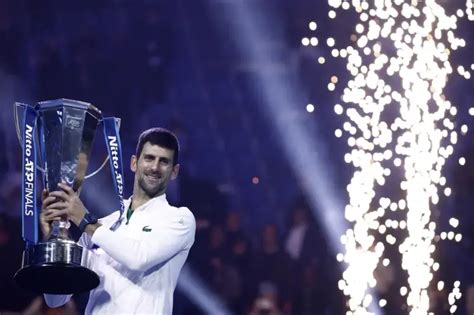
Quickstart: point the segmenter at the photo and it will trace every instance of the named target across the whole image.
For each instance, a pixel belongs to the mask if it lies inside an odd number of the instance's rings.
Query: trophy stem
[[[54,221],[53,221],[51,225],[52,229],[51,236],[50,234],[49,240],[71,240],[70,234],[69,232],[70,222],[67,220],[62,218],[62,219]]]

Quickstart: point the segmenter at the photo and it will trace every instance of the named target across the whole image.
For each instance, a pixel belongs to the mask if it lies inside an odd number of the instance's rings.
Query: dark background
[[[327,196],[310,196],[298,169],[317,170],[308,176],[326,184],[341,207],[330,210],[342,219],[347,197],[346,187],[355,169],[343,161],[347,150],[346,137],[336,138],[333,130],[342,128],[343,120],[332,110],[347,79],[344,59],[332,60],[324,39],[331,36],[338,42],[347,42],[357,18],[348,12],[336,21],[327,18],[328,6],[324,1],[243,0],[165,1],[51,1],[1,0],[0,5],[0,145],[0,304],[0,311],[29,312],[40,308],[44,313],[60,312],[46,309],[32,294],[20,289],[13,283],[12,276],[19,267],[23,245],[19,220],[21,152],[16,136],[12,108],[15,101],[29,103],[64,97],[89,102],[101,109],[104,115],[122,118],[121,135],[126,167],[141,130],[155,126],[163,126],[177,133],[182,147],[180,179],[171,187],[167,197],[176,204],[189,206],[198,220],[197,238],[187,263],[197,276],[234,314],[250,314],[258,298],[268,293],[284,314],[343,314],[345,299],[337,287],[343,266],[337,263],[324,220],[312,214],[325,212],[313,200]],[[433,220],[438,223],[439,232],[449,230],[447,221],[452,215],[460,219],[459,233],[463,235],[462,243],[439,242],[436,256],[442,267],[435,277],[450,283],[460,279],[463,292],[473,283],[471,272],[473,246],[471,192],[474,183],[472,134],[469,130],[460,140],[443,172],[454,193],[433,209]],[[118,208],[108,169],[85,183],[82,195],[87,205],[97,214],[104,215]],[[471,81],[452,75],[445,92],[458,109],[456,128],[472,122],[467,110],[474,105]],[[291,257],[284,247],[299,211],[310,227],[300,257]],[[458,35],[466,39],[467,47],[452,54],[453,64],[464,64],[468,70],[472,62],[472,22],[459,21]],[[206,314],[204,307],[179,286],[175,295],[175,314]],[[405,276],[392,280],[387,313],[400,314],[406,307],[398,292]],[[102,135],[97,132],[90,170],[97,167],[105,154]],[[317,36],[321,44],[317,47],[302,47],[301,38]],[[334,94],[327,90],[328,79],[337,73],[340,81]],[[440,314],[447,311],[447,296],[433,299]],[[304,164],[298,158],[308,149],[319,157]],[[133,174],[126,168],[126,196],[132,192]],[[466,4],[462,1],[443,2],[449,12]],[[305,136],[291,139],[292,129],[301,127]],[[76,308],[82,313],[86,296],[76,298]],[[309,30],[309,21],[318,21],[316,33]],[[462,313],[467,301],[464,294],[459,306]],[[308,103],[316,105],[313,113],[305,110]],[[328,63],[320,65],[315,61],[322,55]],[[467,161],[463,168],[456,162],[463,156]]]

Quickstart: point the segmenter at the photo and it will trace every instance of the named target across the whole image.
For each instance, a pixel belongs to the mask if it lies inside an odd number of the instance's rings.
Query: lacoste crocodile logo
[[[142,230],[142,231],[146,232],[150,232],[153,230],[148,226],[144,226]]]

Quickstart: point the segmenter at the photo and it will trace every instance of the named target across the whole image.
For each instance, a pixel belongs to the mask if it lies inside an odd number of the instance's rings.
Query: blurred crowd
[[[335,302],[329,292],[334,290],[337,269],[331,260],[322,232],[315,223],[307,205],[300,201],[291,207],[288,217],[288,225],[283,231],[275,224],[269,223],[262,226],[258,234],[251,238],[245,233],[241,223],[241,217],[238,211],[228,211],[222,223],[206,219],[199,219],[196,243],[190,257],[190,264],[212,289],[223,299],[234,314],[332,314]]]

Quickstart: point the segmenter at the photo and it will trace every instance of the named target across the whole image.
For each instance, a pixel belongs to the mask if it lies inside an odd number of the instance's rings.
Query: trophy
[[[63,182],[72,187],[76,193],[80,192],[84,179],[97,173],[105,165],[107,159],[94,174],[85,176],[90,157],[90,152],[96,129],[103,120],[101,111],[89,103],[73,100],[59,99],[41,102],[34,107],[20,103],[15,103],[15,120],[23,150],[23,174],[22,229],[26,247],[23,253],[22,266],[17,272],[14,277],[19,286],[38,293],[59,294],[73,294],[90,290],[98,286],[99,278],[96,273],[85,267],[86,252],[71,239],[69,231],[70,223],[66,217],[51,222],[51,232],[46,240],[38,241],[39,207],[36,207],[36,174],[39,169],[43,174],[43,185],[49,191],[59,190],[58,183]],[[23,110],[23,125],[20,129],[19,114]],[[117,132],[119,119],[114,118]],[[121,176],[117,175],[118,179],[122,180]],[[37,157],[41,163],[36,162]],[[117,164],[116,158],[113,163]]]

